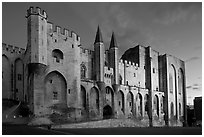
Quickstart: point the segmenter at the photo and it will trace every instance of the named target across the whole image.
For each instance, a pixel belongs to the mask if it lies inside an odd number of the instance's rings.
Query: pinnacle
[[[97,31],[94,44],[99,42],[103,42],[103,40],[100,28],[99,29],[99,24],[97,30]]]
[[[110,45],[110,49],[116,47],[118,48],[116,40],[114,33],[113,31],[112,34]]]

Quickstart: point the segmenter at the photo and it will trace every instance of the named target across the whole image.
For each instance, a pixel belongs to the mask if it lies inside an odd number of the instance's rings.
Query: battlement
[[[21,54],[25,52],[25,49],[17,47],[12,45],[8,45],[4,43],[2,43],[2,50],[9,51],[11,53]]]
[[[40,10],[42,9],[38,7],[33,8],[35,7],[30,7],[27,11],[27,16],[25,17],[29,17],[31,15],[40,15],[40,16],[45,18],[46,19],[47,19],[47,15],[45,11],[44,10]]]
[[[80,41],[80,36],[78,35],[73,31],[71,31],[65,28],[63,28],[57,25],[52,24],[54,23],[48,22],[48,33],[57,32],[55,33],[60,34],[64,36],[64,37],[68,37],[72,38],[77,41]]]
[[[87,55],[93,55],[93,51],[89,49],[86,49],[81,47],[80,49],[80,53]]]
[[[119,64],[125,66],[123,65],[130,67],[138,68],[138,64],[130,61],[120,59]]]

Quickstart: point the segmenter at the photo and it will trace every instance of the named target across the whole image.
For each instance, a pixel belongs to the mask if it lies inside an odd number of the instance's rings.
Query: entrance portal
[[[113,113],[112,112],[112,108],[108,105],[106,105],[103,109],[103,119],[110,119],[111,118]]]

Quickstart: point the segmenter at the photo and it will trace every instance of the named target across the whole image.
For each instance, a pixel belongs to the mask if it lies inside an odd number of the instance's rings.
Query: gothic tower
[[[119,78],[118,74],[119,76],[118,69],[119,69],[118,66],[118,48],[116,40],[114,33],[113,31],[110,44],[109,53],[109,59],[110,67],[114,68],[113,69],[114,77],[114,83],[112,84],[119,84]]]
[[[47,16],[45,10],[41,11],[42,10],[38,7],[35,8],[31,7],[27,10],[27,30],[28,50],[30,50],[31,55],[30,59],[30,63],[41,63],[45,65],[47,65]]]
[[[27,21],[27,49],[25,57],[28,65],[28,76],[27,81],[28,87],[27,92],[28,90],[29,102],[30,110],[36,115],[43,115],[43,113],[42,112],[44,108],[42,107],[44,103],[44,85],[41,83],[44,83],[44,79],[47,68],[47,16],[45,11],[43,9],[43,11],[38,7],[35,8],[31,7],[27,10],[27,17],[26,15]]]
[[[96,81],[100,81],[103,82],[104,80],[104,46],[101,32],[99,26],[98,26],[96,35],[94,45],[94,50],[95,54],[94,55],[95,63],[94,67],[95,65],[95,77]]]

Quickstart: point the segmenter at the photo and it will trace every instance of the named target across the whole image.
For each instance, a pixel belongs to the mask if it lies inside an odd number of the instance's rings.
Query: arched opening
[[[22,60],[18,58],[18,59],[15,60],[15,66],[14,64],[15,70],[15,87],[14,98],[16,99],[18,98],[19,100],[23,100],[23,62]]]
[[[86,78],[86,66],[83,64],[81,64],[81,77],[82,79]]]
[[[124,93],[120,90],[118,93],[118,109],[122,111],[124,114]]]
[[[105,97],[107,105],[108,103],[112,108],[114,104],[114,93],[112,89],[108,86],[107,88],[106,86],[106,92]]]
[[[159,99],[157,95],[155,95],[154,98],[154,109],[158,117],[159,117]]]
[[[2,55],[2,86],[3,84],[2,89],[2,98],[5,99],[9,99],[11,96],[11,69],[10,62],[7,56],[6,55]]]
[[[113,114],[111,106],[107,105],[103,108],[103,119],[110,119],[111,118]]]
[[[132,115],[133,113],[133,96],[132,92],[129,92],[127,95],[127,109],[128,115]]]
[[[80,99],[81,100],[80,105],[83,110],[87,109],[86,108],[86,91],[84,87],[82,86],[81,86]]]
[[[120,74],[119,79],[119,84],[122,85],[122,76]]]
[[[178,93],[181,94],[183,93],[183,88],[184,82],[183,84],[184,79],[183,81],[184,78],[183,73],[181,69],[179,69],[178,76]]]
[[[182,113],[181,107],[181,103],[179,103],[179,116],[183,115],[182,114],[181,111]]]
[[[173,77],[171,73],[169,75],[169,87],[170,93],[174,94],[173,93]]]
[[[138,93],[136,98],[136,102],[137,110],[139,116],[142,116],[142,95],[139,93]]]
[[[149,111],[148,107],[149,95],[147,93],[144,98],[145,111],[145,112],[148,116],[150,114],[148,113]]]
[[[63,52],[62,51],[58,49],[54,49],[52,52],[52,57],[53,57],[57,60],[55,61],[59,63],[61,59],[62,61],[63,57]]]
[[[174,105],[172,101],[171,103],[171,109],[170,107],[171,111],[170,110],[171,114],[170,113],[172,119],[174,116]]]
[[[160,109],[161,107],[161,113],[164,113],[164,96],[162,96],[160,100],[161,100],[160,103],[161,101],[160,105],[161,103]]]
[[[91,88],[90,97],[90,109],[95,110],[97,110],[98,113],[99,107],[99,92],[97,88],[96,87],[92,87],[94,88]]]
[[[63,75],[57,71],[52,71],[54,72],[51,72],[46,76],[45,81],[45,104],[49,105],[50,104],[67,104],[67,97],[66,92],[67,86],[66,81]]]

